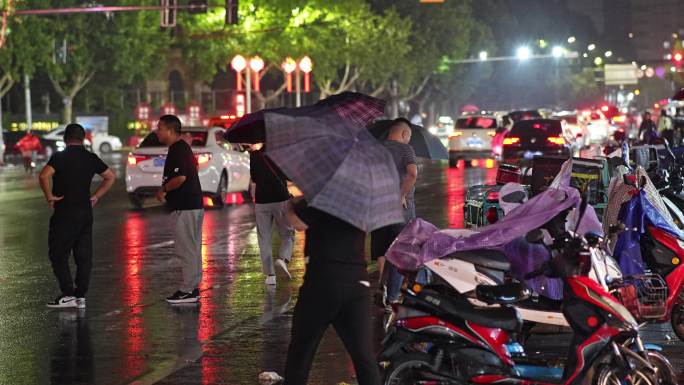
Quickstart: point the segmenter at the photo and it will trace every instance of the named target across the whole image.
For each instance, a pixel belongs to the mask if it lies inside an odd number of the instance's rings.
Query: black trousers
[[[84,297],[88,289],[92,264],[92,232],[93,218],[91,210],[79,210],[68,212],[55,212],[51,218],[48,238],[49,256],[54,274],[58,281],[62,295]],[[72,277],[69,265],[69,258],[72,254],[77,268],[75,281]]]
[[[380,385],[380,377],[378,365],[372,346],[371,309],[369,289],[357,280],[346,280],[342,281],[321,279],[313,280],[305,278],[294,312],[292,327],[292,334],[288,352],[285,373],[285,385],[306,385],[310,369],[320,341],[329,325],[333,326],[353,361],[359,385]]]

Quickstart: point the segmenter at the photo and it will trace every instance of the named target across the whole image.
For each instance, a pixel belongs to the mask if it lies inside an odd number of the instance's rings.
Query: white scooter
[[[455,252],[445,257],[430,261],[422,265],[458,292],[466,295],[471,294],[471,301],[475,304],[482,306],[489,306],[477,300],[474,294],[477,285],[501,285],[508,279],[511,268],[509,260],[501,251],[480,249],[476,250]],[[534,296],[523,302],[516,302],[515,306],[525,321],[537,323],[561,326],[569,326],[560,309],[560,301],[541,296]],[[621,271],[617,263],[604,249],[603,239],[597,239],[590,248],[592,259],[592,269],[588,275],[608,290],[608,283],[622,277]],[[523,187],[510,189],[505,185],[500,194],[500,205],[506,212],[527,200],[525,195],[520,193]]]

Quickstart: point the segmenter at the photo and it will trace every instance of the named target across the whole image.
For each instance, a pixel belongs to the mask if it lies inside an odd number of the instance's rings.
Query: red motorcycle
[[[638,323],[629,311],[601,286],[587,276],[592,264],[589,247],[584,237],[566,235],[557,241],[553,258],[539,269],[529,274],[527,278],[542,275],[563,278],[564,284],[563,313],[574,332],[568,356],[560,358],[528,356],[516,341],[516,335],[521,331],[522,321],[516,309],[508,305],[529,297],[530,291],[520,284],[476,287],[476,295],[481,301],[502,306],[491,308],[477,308],[463,296],[456,296],[448,287],[412,285],[411,290],[406,290],[404,302],[396,308],[397,318],[384,340],[379,358],[385,370],[384,384],[566,384],[570,385],[587,384],[607,385],[612,384],[677,384],[674,372],[667,359],[654,349],[647,349],[640,338]]]

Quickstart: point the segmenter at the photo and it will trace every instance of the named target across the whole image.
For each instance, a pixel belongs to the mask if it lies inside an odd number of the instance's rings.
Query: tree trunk
[[[68,97],[64,97],[63,100],[64,105],[63,112],[63,118],[65,123],[67,124],[72,123],[72,114],[73,98]]]

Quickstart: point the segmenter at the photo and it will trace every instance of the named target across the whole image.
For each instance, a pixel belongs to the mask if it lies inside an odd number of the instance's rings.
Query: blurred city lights
[[[560,58],[563,54],[564,52],[564,48],[561,46],[554,46],[552,50],[552,56],[556,58]]]
[[[634,38],[634,33],[630,32],[628,35],[629,38]]]
[[[638,89],[634,91],[634,93],[636,96],[640,95],[640,90]]]
[[[599,65],[603,64],[603,59],[600,57],[596,57],[594,60],[594,64],[598,66],[601,66]]]
[[[587,49],[590,51],[593,51],[596,47],[596,45],[592,43],[593,44],[588,45]]]
[[[642,65],[640,68],[645,71],[647,68],[647,66],[646,65]]]
[[[567,41],[567,42],[571,44],[575,42],[576,40],[577,39],[573,36],[572,36],[568,38]]]
[[[529,48],[524,46],[519,48],[518,47],[516,54],[517,58],[521,60],[525,60],[529,59],[531,53]]]
[[[486,51],[483,51],[479,52],[479,59],[482,60],[487,60],[488,56],[488,53]]]
[[[673,72],[677,72],[677,68],[673,66],[671,68],[670,66],[670,71]]]
[[[612,51],[606,51],[605,53],[605,57],[609,58],[610,57],[613,55]]]

